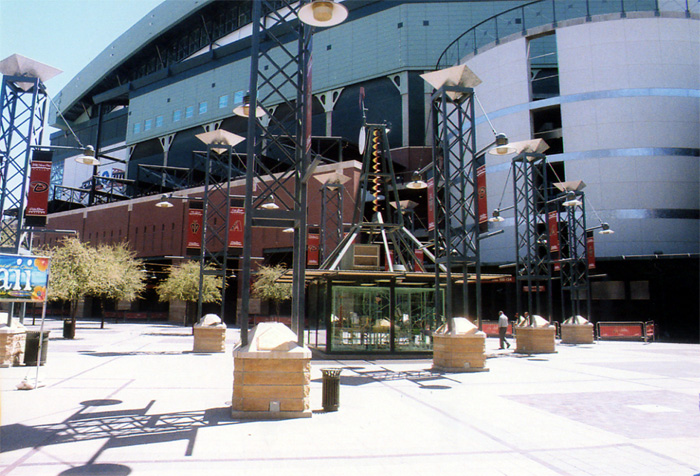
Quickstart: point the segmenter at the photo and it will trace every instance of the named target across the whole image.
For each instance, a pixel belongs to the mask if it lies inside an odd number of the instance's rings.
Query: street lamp
[[[348,15],[348,11],[345,6],[334,1],[320,0],[313,0],[312,2],[302,7],[299,11],[298,16],[300,21],[310,26],[325,27],[335,26],[345,21]]]
[[[235,108],[234,108],[233,112],[238,116],[248,118],[250,114],[250,106],[251,108],[250,99],[250,94],[247,92],[243,99],[243,103]],[[255,117],[262,117],[266,115],[266,112],[259,105],[255,109]]]
[[[615,234],[614,230],[612,230],[607,222],[601,222],[601,224],[597,226],[590,228],[586,230],[588,232],[593,231],[597,229],[600,229],[599,234],[606,235]]]

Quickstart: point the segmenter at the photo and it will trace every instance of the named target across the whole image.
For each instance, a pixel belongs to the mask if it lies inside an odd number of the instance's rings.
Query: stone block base
[[[485,371],[485,362],[486,358],[485,349],[485,334],[479,335],[443,335],[433,334],[433,367],[437,369],[454,372]]]
[[[534,354],[541,353],[555,353],[555,333],[556,329],[553,325],[549,327],[518,327],[516,333],[516,348],[515,352],[520,353]]]
[[[232,404],[232,417],[240,418],[268,419],[310,417],[310,358],[299,359],[253,358],[246,358],[234,357],[234,380]]]
[[[566,324],[561,324],[561,342],[568,344],[592,344],[594,341],[594,326],[591,324],[578,325]]]
[[[26,342],[26,332],[11,332],[7,333],[0,333],[0,367],[9,367],[22,365],[24,361]]]
[[[225,352],[226,327],[208,327],[194,326],[194,339],[193,352],[218,353]]]

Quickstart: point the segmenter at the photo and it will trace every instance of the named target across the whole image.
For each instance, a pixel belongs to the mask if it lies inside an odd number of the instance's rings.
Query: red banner
[[[642,330],[642,323],[618,324],[608,324],[600,321],[599,326],[599,333],[600,337],[635,337],[639,338],[643,337]]]
[[[228,248],[243,248],[244,232],[245,211],[244,207],[231,207],[229,211],[229,221],[228,244]]]
[[[415,272],[419,272],[423,271],[422,264],[423,266],[424,258],[424,251],[421,249],[419,249],[415,251],[416,261],[414,264],[414,270]]]
[[[30,226],[45,226],[48,209],[48,203],[52,163],[51,161],[32,160],[31,167],[29,189],[27,195],[27,203],[25,211],[25,223]],[[39,152],[44,152],[40,155],[45,155],[46,151],[35,151],[33,156],[37,157]]]
[[[385,271],[389,271],[389,263],[391,262],[393,267],[394,263],[393,262],[393,250],[389,250],[388,254],[385,258]]]
[[[307,265],[314,266],[319,266],[320,248],[320,233],[307,233]]]
[[[588,233],[586,239],[587,255],[588,265],[588,269],[595,269],[595,250],[594,237],[592,233]]]
[[[548,214],[548,222],[549,238],[550,252],[555,253],[559,252],[560,248],[559,234],[558,229],[558,211],[550,211]]]
[[[427,196],[428,204],[427,202],[428,216],[428,230],[431,231],[435,229],[435,205],[434,201],[435,193],[434,183],[434,179],[432,177],[427,180]]]
[[[557,272],[561,270],[561,261],[559,256],[559,252],[556,252],[556,253],[552,255],[553,265],[553,270]]]
[[[478,210],[478,222],[480,225],[488,222],[487,190],[486,187],[486,167],[484,165],[478,167],[476,171],[477,175],[477,192],[478,204],[477,202]]]
[[[186,250],[188,255],[199,254],[202,246],[203,218],[203,201],[189,201],[187,228],[186,241]]]

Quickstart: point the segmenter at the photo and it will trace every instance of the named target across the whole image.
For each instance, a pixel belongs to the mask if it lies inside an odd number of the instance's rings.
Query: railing
[[[588,22],[593,15],[618,14],[623,18],[630,12],[650,11],[658,15],[660,11],[684,13],[688,17],[692,14],[700,13],[700,2],[689,0],[538,0],[505,11],[483,21],[466,31],[446,47],[436,63],[436,69],[442,69],[459,63],[466,54],[477,54],[482,47],[492,44],[498,44],[503,39],[514,34],[525,35],[528,29],[546,25],[556,26],[558,22],[584,17]]]
[[[641,322],[607,322],[603,321],[596,324],[598,338],[602,340],[636,340],[653,341],[655,337],[655,329],[653,321]]]

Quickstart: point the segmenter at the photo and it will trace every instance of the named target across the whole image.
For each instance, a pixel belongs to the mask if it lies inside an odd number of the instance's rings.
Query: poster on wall
[[[48,284],[49,262],[49,257],[9,255],[0,255],[0,301],[27,302],[44,302],[46,298],[46,289]]]

